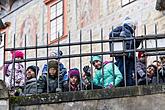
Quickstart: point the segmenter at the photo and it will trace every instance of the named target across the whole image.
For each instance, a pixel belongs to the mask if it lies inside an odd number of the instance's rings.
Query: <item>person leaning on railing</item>
[[[137,77],[137,83],[138,85],[142,85],[146,84],[143,82],[143,77],[145,80],[146,74],[146,63],[147,57],[146,57],[144,52],[138,52],[138,58],[136,62]],[[134,80],[136,80],[135,74],[134,76]]]
[[[58,50],[55,50],[51,52],[50,53],[49,57],[53,57],[57,62],[58,60],[59,66],[59,77],[62,84],[62,91],[64,88],[65,82],[66,84],[68,79],[67,70],[62,62],[60,62],[60,57],[62,57],[63,53],[62,51],[57,49]],[[42,75],[45,76],[47,76],[47,64],[44,64],[42,71]]]
[[[73,91],[79,91],[80,89],[80,74],[79,69],[75,68],[73,68],[69,70],[68,73],[69,77],[67,83],[65,83],[64,87],[64,91],[70,91],[68,90]]]
[[[109,39],[113,38],[114,37],[130,38],[134,38],[135,37],[134,34],[136,27],[134,22],[128,17],[124,20],[124,21],[121,26],[119,26],[112,30],[109,34]],[[134,52],[130,52],[126,53],[125,59],[125,63],[126,69],[125,67],[126,73],[126,84],[127,86],[131,86],[134,85],[133,75],[135,71],[134,67],[135,63],[134,59],[135,57]],[[123,56],[117,56],[115,57],[116,63],[116,64],[119,68],[119,69],[121,72],[124,78],[124,61]],[[134,40],[126,40],[128,41],[124,41],[124,43],[126,50],[134,49]],[[141,40],[136,40],[136,48],[138,48],[141,42]],[[110,50],[111,52],[113,45],[112,47],[112,42],[108,43],[110,44]],[[120,85],[123,86],[125,85],[123,80]]]
[[[104,88],[111,88],[115,86],[118,86],[120,82],[121,82],[123,78],[121,73],[118,68],[115,64],[112,63],[114,62],[108,62],[108,61],[104,63],[102,60],[103,59],[99,56],[92,56],[91,62],[95,68],[95,72],[93,76],[93,84],[98,86],[102,86]],[[103,83],[104,81],[104,85]]]
[[[37,76],[39,71],[39,67],[37,66],[32,65],[30,66],[26,69],[26,81],[25,85],[23,89],[23,93],[22,93],[19,91],[16,92],[21,95],[25,95],[36,94],[40,92],[41,93],[39,89],[38,90]]]
[[[5,78],[5,82],[7,86],[10,90],[11,95],[14,95],[16,90],[18,89],[22,89],[23,85],[24,87],[25,79],[24,81],[25,77],[24,70],[25,70],[23,64],[19,62],[15,63],[15,60],[18,60],[23,59],[24,55],[22,51],[18,50],[14,51],[11,51],[12,59],[12,63],[8,64],[5,65],[5,71],[4,69]]]
[[[84,90],[91,90],[93,85],[93,89],[102,89],[102,86],[97,86],[99,85],[92,84],[92,78],[91,67],[90,69],[89,65],[85,65],[83,68],[82,79],[82,86]]]
[[[58,78],[59,71],[58,73],[59,64],[58,61],[54,60],[50,60],[48,63],[48,74],[44,75],[41,75],[38,80],[39,85],[39,89],[43,90],[40,92],[47,92],[47,87],[48,85],[49,92],[52,93],[58,92],[62,91],[62,82],[60,78],[58,81],[59,76]]]

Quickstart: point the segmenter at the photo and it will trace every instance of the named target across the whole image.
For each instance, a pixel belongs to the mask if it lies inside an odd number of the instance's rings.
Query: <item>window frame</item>
[[[128,0],[128,3],[123,4],[123,0],[121,0],[121,6],[124,7],[136,1],[138,0]]]
[[[54,44],[58,42],[58,40],[62,40],[66,38],[67,36],[67,22],[66,24],[67,20],[66,16],[67,12],[67,9],[66,11],[67,7],[67,3],[66,5],[67,1],[67,0],[44,0],[44,2],[47,6],[47,11],[48,9],[47,14],[48,17],[47,22],[47,31],[49,36],[48,39],[48,44],[51,45],[49,44]],[[62,18],[63,16],[62,20],[63,18],[62,32],[62,36],[58,37],[60,38],[56,38],[52,40],[51,39],[51,8],[54,4],[55,5],[60,2],[61,1],[63,2],[63,8],[62,13],[63,11],[62,15],[63,13]]]

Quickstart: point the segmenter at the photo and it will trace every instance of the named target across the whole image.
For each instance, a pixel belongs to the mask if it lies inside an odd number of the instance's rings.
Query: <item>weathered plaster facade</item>
[[[124,19],[129,16],[135,23],[137,27],[136,31],[136,35],[144,35],[144,24],[147,28],[146,34],[155,34],[155,23],[158,27],[157,34],[164,33],[165,29],[164,21],[165,19],[163,11],[157,11],[155,8],[156,4],[156,0],[138,0],[134,2],[123,7],[121,5],[121,0],[94,0],[96,1],[88,0],[67,0],[67,26],[66,24],[67,30],[71,32],[71,42],[75,42],[75,41],[79,42],[80,38],[80,30],[82,30],[82,41],[90,41],[89,33],[91,29],[93,37],[92,40],[96,40],[101,39],[100,35],[101,33],[100,31],[103,27],[103,38],[108,40],[108,34],[113,26],[117,26],[121,24]],[[13,42],[12,44],[14,33],[16,36],[16,46],[21,47],[25,46],[24,38],[25,34],[27,36],[27,40],[26,44],[27,46],[36,44],[36,40],[35,37],[37,32],[37,39],[38,45],[42,45],[46,44],[46,39],[47,27],[47,8],[43,1],[44,0],[32,0],[32,1],[23,6],[24,7],[19,8],[6,16],[2,16],[3,21],[10,21],[11,25],[7,31],[7,38],[6,42],[7,47],[13,47]],[[71,46],[71,53],[79,54],[79,46]],[[90,52],[89,45],[82,45],[82,53]],[[93,45],[93,52],[101,51],[101,45]],[[31,50],[27,51],[27,58],[31,57],[35,57],[35,52]],[[42,56],[46,56],[46,53],[43,48],[42,50],[38,50],[38,57]],[[79,58],[74,58],[76,59],[72,59],[71,64],[76,67],[79,61]],[[60,47],[64,54],[68,54],[68,47]],[[16,6],[18,7],[21,3],[16,1],[13,5],[13,11]],[[84,64],[89,62],[89,57],[83,57]],[[108,43],[104,45],[104,51],[108,51],[109,49]],[[68,37],[59,42],[62,43],[68,43]],[[152,41],[148,41],[148,46],[154,46]],[[64,62],[68,62],[68,59],[64,59],[63,63]],[[162,40],[159,45],[164,45]],[[40,63],[39,64],[41,67]]]

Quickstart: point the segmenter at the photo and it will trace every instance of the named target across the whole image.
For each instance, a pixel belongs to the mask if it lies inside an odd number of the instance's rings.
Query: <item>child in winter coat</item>
[[[48,62],[48,74],[40,76],[39,81],[38,79],[39,85],[39,89],[43,90],[41,91],[44,92],[48,92],[53,93],[62,91],[62,81],[59,79],[58,81],[59,75],[59,65],[58,61],[54,60],[52,60]],[[48,85],[48,89],[47,87]]]
[[[61,82],[62,80],[61,84],[62,82],[62,89],[64,89],[64,84],[67,83],[68,77],[67,73],[67,69],[65,68],[64,64],[60,62],[60,58],[57,57],[61,57],[63,54],[64,53],[60,50],[56,50],[50,53],[50,57],[54,57],[56,61],[57,60],[59,63],[59,77]],[[47,64],[44,64],[44,66],[42,70],[42,73],[45,77],[47,74]]]
[[[22,52],[18,50],[17,51],[13,51],[11,52],[12,56],[12,58],[13,62],[10,64],[6,65],[5,72],[5,80],[7,87],[11,89],[18,88],[22,88],[24,85],[25,80],[24,67],[21,63],[17,62],[19,63],[14,63],[14,60],[18,60],[23,59],[24,55],[23,52]]]
[[[106,62],[105,65],[102,61],[102,58],[99,56],[92,56],[91,62],[95,68],[95,73],[93,77],[93,84],[98,85],[96,86],[101,86],[105,88],[111,88],[115,86],[118,86],[120,82],[121,82],[123,78],[121,73],[116,65],[111,62]],[[114,67],[114,72],[113,69],[113,65]],[[104,85],[103,83],[104,81]]]
[[[102,89],[102,87],[100,86],[98,86],[94,84],[92,84],[92,79],[91,68],[87,65],[83,67],[82,79],[83,85],[82,85],[84,90],[89,90],[93,88],[94,89]],[[92,86],[93,86],[93,87],[92,88]]]
[[[80,89],[80,73],[78,69],[76,68],[72,68],[74,69],[71,69],[68,71],[69,79],[67,84],[65,85],[64,90],[65,91],[70,91],[68,90],[73,91],[79,91]]]
[[[145,52],[138,52],[138,59],[136,63],[137,75],[137,81],[138,85],[143,85],[144,83],[143,84],[142,79],[146,77],[146,58],[147,58],[144,53]],[[135,80],[136,80],[136,79],[135,78]]]
[[[39,67],[38,66],[34,66],[33,65],[29,66],[26,70],[26,82],[23,92],[24,95],[31,94],[37,94],[38,90],[37,85],[38,87],[37,80],[37,76],[39,71]]]
[[[119,69],[123,76],[124,78],[124,65],[127,65],[125,66],[126,74],[126,83],[125,85],[123,80],[121,83],[121,86],[128,85],[126,86],[130,86],[134,85],[133,75],[135,71],[135,66],[134,66],[136,62],[134,60],[135,57],[134,52],[129,52],[128,54],[127,52],[125,59],[125,63],[123,57],[124,56],[115,56],[116,64],[119,68]],[[112,30],[109,34],[109,39],[113,38],[114,37],[130,38],[134,38],[135,36],[134,37],[135,25],[134,23],[128,16],[124,21],[122,25],[123,26],[119,26]],[[134,40],[126,40],[128,41],[124,41],[124,43],[126,50],[130,50],[134,49],[134,44]],[[138,48],[140,44],[141,40],[136,40],[136,46],[135,48]],[[110,50],[111,52],[112,50],[111,46],[112,48],[112,42],[110,42]]]

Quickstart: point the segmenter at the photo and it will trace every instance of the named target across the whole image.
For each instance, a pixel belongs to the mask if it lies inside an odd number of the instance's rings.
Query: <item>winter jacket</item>
[[[118,85],[121,81],[123,78],[121,73],[116,65],[114,63],[114,75],[116,76],[113,76],[113,63],[111,62],[112,63],[108,63],[103,66],[104,76],[104,87],[106,88],[110,86],[112,84],[114,86],[118,86]],[[93,81],[94,85],[102,86],[103,79],[102,76],[102,69],[96,69],[95,71],[95,75],[93,77]],[[113,81],[113,80],[115,77],[115,85]]]
[[[119,26],[112,30],[109,34],[109,39],[111,39],[113,37],[120,37],[129,38],[133,38],[134,36],[133,37],[133,32],[134,32],[132,28],[126,24],[122,25],[124,26]],[[134,40],[128,40],[126,41],[125,42],[125,46],[127,50],[133,49],[134,47]],[[136,48],[138,48],[140,44],[141,40],[136,40]],[[131,57],[133,54],[133,52],[131,52],[126,55],[129,57]],[[110,44],[110,48],[112,44],[112,43],[111,41]]]
[[[55,90],[58,88],[58,77],[54,77],[50,76],[49,77],[48,79],[47,76],[42,76],[44,75],[40,76],[38,81],[39,85],[39,90],[40,88],[42,92],[47,92],[47,81],[48,83],[48,88],[50,93],[54,93],[58,91]],[[59,84],[59,88],[62,92],[62,84],[60,80]]]
[[[67,70],[62,63],[59,63],[60,70],[59,74],[60,72],[60,76],[63,80],[64,81],[68,80]],[[44,64],[43,71],[42,69],[42,74],[45,75],[47,74],[47,64]]]
[[[165,83],[165,64],[161,66],[163,67],[159,69],[158,72],[160,78],[159,82],[161,83]]]
[[[38,87],[37,80],[36,78],[32,78],[28,80],[27,79],[26,84],[24,88],[23,93],[24,95],[29,94],[37,94],[37,92],[38,88],[36,87]]]
[[[20,63],[12,63],[6,66],[5,80],[7,87],[10,87],[11,88],[15,86],[19,87],[24,86],[25,79],[25,75],[24,72],[25,74],[25,69],[23,65]],[[14,67],[15,65],[15,69]]]
[[[138,59],[136,64],[137,76],[137,80],[138,84],[141,84],[142,79],[145,77],[146,77],[146,65],[139,60]]]

